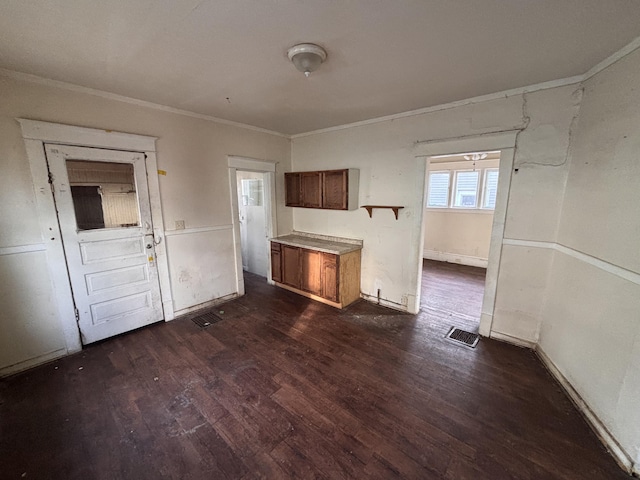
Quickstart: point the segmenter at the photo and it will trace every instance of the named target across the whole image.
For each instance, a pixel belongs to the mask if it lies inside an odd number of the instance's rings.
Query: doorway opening
[[[269,251],[269,239],[277,235],[275,181],[276,163],[268,161],[236,156],[228,156],[229,176],[232,211],[237,290],[238,295],[243,295],[245,291],[244,275],[257,275],[265,279],[268,283],[273,284],[271,277],[271,265]]]
[[[238,221],[240,228],[241,250],[243,272],[247,272],[267,278],[269,261],[268,248],[268,237],[266,229],[266,220],[267,214],[264,199],[264,173],[244,171],[237,171],[238,213]]]
[[[500,150],[490,150],[431,156],[427,158],[426,176],[425,180],[426,188],[423,221],[424,238],[422,276],[421,307],[431,313],[445,332],[452,327],[475,333],[479,333],[485,289],[486,277],[498,191]]]

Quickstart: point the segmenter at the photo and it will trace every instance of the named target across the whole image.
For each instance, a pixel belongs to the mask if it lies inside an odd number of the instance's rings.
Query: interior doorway
[[[238,295],[245,294],[244,272],[259,271],[258,275],[265,277],[267,282],[273,284],[271,277],[271,263],[269,259],[269,239],[277,235],[276,198],[276,184],[275,180],[276,162],[229,155],[228,159],[229,173],[229,182],[232,210],[233,230],[237,288]],[[255,205],[258,201],[260,187],[262,191],[262,206]],[[251,238],[251,241],[244,240]],[[262,217],[264,223],[262,227]]]
[[[238,213],[238,218],[240,229],[242,261],[243,271],[252,273],[266,278],[268,273],[268,237],[266,229],[266,220],[267,214],[264,199],[264,173],[259,172],[237,171]]]
[[[428,156],[425,181],[426,189],[423,220],[424,237],[422,278],[421,307],[429,311],[445,330],[456,327],[476,334],[480,328],[486,276],[494,222],[494,212],[498,195],[500,150],[492,150]]]

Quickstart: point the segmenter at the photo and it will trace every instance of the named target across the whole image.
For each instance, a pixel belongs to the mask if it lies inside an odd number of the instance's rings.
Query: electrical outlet
[[[176,220],[175,223],[175,229],[178,230],[184,230],[185,228],[185,221],[183,220]]]
[[[408,295],[403,295],[401,298],[401,304],[406,307],[407,305],[408,307]]]

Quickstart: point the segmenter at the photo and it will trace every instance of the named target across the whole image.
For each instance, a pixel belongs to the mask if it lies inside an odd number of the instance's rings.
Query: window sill
[[[493,209],[470,208],[454,207],[455,208],[447,207],[426,207],[425,210],[429,212],[452,213],[480,214],[489,215],[493,215],[495,210]]]

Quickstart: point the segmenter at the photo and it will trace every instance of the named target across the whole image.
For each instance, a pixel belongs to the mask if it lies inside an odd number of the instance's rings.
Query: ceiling
[[[629,0],[157,0],[1,0],[0,5],[0,67],[285,133],[296,134],[582,74],[640,35],[640,0]],[[314,42],[328,50],[328,61],[308,79],[288,62],[286,49],[299,42]]]

